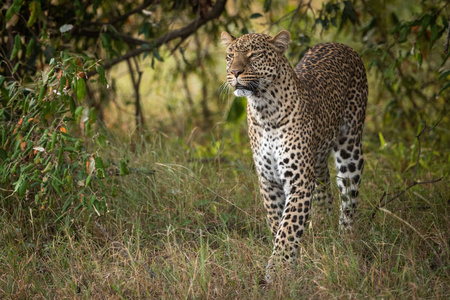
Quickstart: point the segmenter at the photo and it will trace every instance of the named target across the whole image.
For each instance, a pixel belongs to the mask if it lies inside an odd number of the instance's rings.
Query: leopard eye
[[[262,54],[262,52],[253,52],[247,57],[250,59],[260,57]]]
[[[232,53],[227,53],[226,58],[228,59],[232,59],[234,56],[234,54]]]

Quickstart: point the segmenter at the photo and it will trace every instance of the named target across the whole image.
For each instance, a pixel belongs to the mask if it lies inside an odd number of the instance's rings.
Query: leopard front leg
[[[260,192],[266,211],[268,224],[274,237],[276,236],[282,216],[283,209],[285,208],[285,195],[282,186],[275,182],[266,179],[262,173],[259,178],[260,184]]]
[[[282,180],[286,198],[286,202],[275,238],[273,252],[266,268],[266,282],[269,283],[273,281],[276,268],[280,267],[284,262],[290,263],[294,262],[297,254],[303,232],[310,213],[311,203],[315,185],[314,174],[314,158],[308,148],[303,148],[294,157],[289,153],[284,154],[282,158],[285,162],[292,160],[292,163],[286,163],[280,168],[280,176]]]

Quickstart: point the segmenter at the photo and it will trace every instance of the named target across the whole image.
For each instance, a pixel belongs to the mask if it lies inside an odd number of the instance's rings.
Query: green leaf
[[[386,145],[386,143],[383,135],[380,131],[379,133],[380,145],[380,149],[383,149]]]
[[[438,26],[435,24],[434,23],[431,27],[431,31],[430,40],[431,46],[432,46],[434,42],[438,37]]]
[[[264,12],[268,12],[270,9],[271,8],[272,0],[264,0],[264,3],[263,8]]]
[[[421,30],[420,35],[423,35],[425,32],[427,28],[430,24],[432,19],[432,16],[429,14],[427,14],[422,17],[422,25],[421,23],[422,27]]]
[[[419,64],[419,66],[421,66],[423,61],[423,57],[421,53],[422,52],[418,52],[417,57]]]
[[[33,48],[34,50],[35,42],[36,42],[35,38],[31,38],[31,39],[28,44],[26,50],[26,54],[28,57],[31,55]]]
[[[36,21],[41,12],[41,5],[40,1],[34,1],[29,4],[30,16],[28,21],[27,24],[28,27],[32,27]]]
[[[15,37],[15,41],[14,45],[10,58],[10,60],[12,60],[16,58],[20,49],[21,45],[21,38],[19,34],[18,33]]]
[[[18,189],[18,193],[20,197],[21,197],[25,196],[28,185],[27,180],[22,180],[22,181]]]
[[[75,112],[74,116],[76,121],[78,122],[76,123],[80,122],[80,119],[82,115],[83,111],[83,107],[81,106],[79,106],[75,111]]]
[[[107,34],[101,33],[100,36],[103,48],[107,51],[110,56],[112,52],[111,44],[111,40],[109,36]]]
[[[20,63],[18,61],[14,66],[14,67],[11,73],[13,74],[16,73],[16,72],[19,67]]]
[[[97,68],[97,70],[99,77],[99,83],[103,85],[106,85],[107,84],[107,80],[105,75],[105,71],[103,67],[100,64]]]
[[[77,107],[74,99],[72,98],[74,97],[68,97],[69,101],[70,111],[73,117],[75,114],[75,112]]]
[[[450,87],[450,82],[447,82],[440,90],[438,94],[440,95],[443,91]]]
[[[442,71],[439,76],[438,79],[439,80],[446,79],[447,76],[450,75],[450,69],[448,69],[443,71]]]
[[[45,90],[45,85],[42,85],[40,88],[40,90],[38,98],[38,102],[39,104],[41,103],[44,96]]]
[[[122,177],[122,175],[126,175],[130,174],[130,172],[125,161],[122,159],[120,162],[120,171],[119,169],[120,173],[119,173]]]
[[[99,134],[97,140],[100,145],[100,146],[105,147],[107,146],[106,141],[107,139],[104,135],[100,134]]]
[[[162,57],[160,55],[158,49],[154,49],[153,52],[154,57],[159,61],[162,62],[164,61]]]
[[[14,0],[12,5],[9,8],[6,13],[5,18],[7,22],[11,19],[13,15],[19,13],[22,5],[22,0]]]
[[[96,167],[98,177],[102,178],[105,177],[105,167],[102,158],[97,156],[95,159],[95,169]]]
[[[69,208],[72,203],[72,199],[69,197],[68,197],[63,206],[62,209],[61,213],[62,213],[66,212],[68,208]],[[54,221],[56,222],[58,221],[65,215],[61,215],[61,216],[57,218],[58,219]]]
[[[79,101],[83,100],[87,92],[86,87],[86,86],[84,78],[80,78],[77,80],[76,95],[76,96]]]
[[[259,13],[253,13],[250,17],[250,19],[254,19],[262,17],[263,15]]]

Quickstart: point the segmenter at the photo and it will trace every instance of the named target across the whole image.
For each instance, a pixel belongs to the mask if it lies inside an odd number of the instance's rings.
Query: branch
[[[156,4],[160,1],[150,0],[145,0],[144,3],[132,10],[122,15],[117,16],[105,23],[99,22],[89,22],[89,24],[99,26],[116,24],[117,23],[128,18],[128,17],[132,15],[140,12],[152,4],[156,3]]]
[[[371,218],[372,220],[375,216],[378,210],[382,210],[382,208],[401,196],[408,191],[408,190],[417,185],[435,183],[440,181],[444,178],[442,177],[437,179],[429,181],[420,182],[414,181],[402,191],[398,192],[387,200],[385,202],[384,200],[386,197],[392,195],[385,192],[384,192],[382,197],[380,198],[379,203],[374,209],[373,213],[372,213]]]
[[[434,126],[430,128],[426,126],[422,129],[416,137],[418,144],[418,152],[414,171],[413,176],[411,180],[412,182],[403,190],[395,193],[386,193],[385,191],[379,201],[378,205],[374,207],[374,209],[371,218],[372,220],[375,216],[377,211],[379,210],[401,196],[414,186],[424,184],[428,184],[435,183],[441,181],[443,177],[429,181],[416,181],[417,172],[418,170],[421,153],[421,143],[420,138],[422,135],[424,133],[434,129],[441,121],[446,114],[445,112]],[[384,199],[388,196],[390,196],[387,201]]]
[[[75,27],[71,33],[74,35],[94,38],[98,38],[102,32],[103,33],[110,35],[115,38],[118,38],[122,40],[128,44],[138,45],[149,44],[149,42],[145,40],[137,39],[131,36],[115,31],[110,30],[110,26],[108,26],[106,30],[100,30],[87,28]]]
[[[225,9],[225,5],[228,0],[218,0],[215,4],[213,8],[207,13],[205,17],[199,16],[186,26],[176,30],[170,32],[148,43],[150,44],[150,48],[142,48],[130,50],[130,51],[118,58],[112,60],[104,64],[103,67],[105,70],[110,68],[118,63],[128,59],[139,55],[145,52],[151,51],[177,38],[185,39],[195,32],[198,28],[202,26],[208,22],[219,17]],[[88,76],[95,75],[98,71],[94,70],[90,72],[89,71]]]

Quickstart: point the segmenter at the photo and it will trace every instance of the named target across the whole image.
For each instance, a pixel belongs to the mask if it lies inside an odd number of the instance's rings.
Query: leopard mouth
[[[237,83],[235,87],[237,91],[238,90],[248,90],[254,92],[257,90],[258,86],[257,82],[250,82],[246,85],[243,85],[239,83]]]

